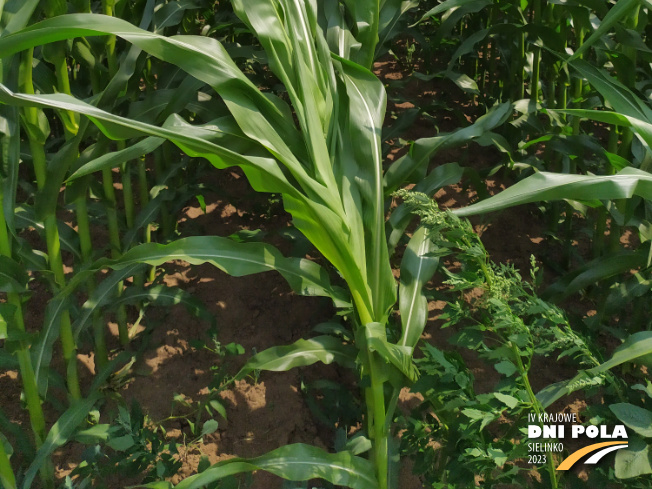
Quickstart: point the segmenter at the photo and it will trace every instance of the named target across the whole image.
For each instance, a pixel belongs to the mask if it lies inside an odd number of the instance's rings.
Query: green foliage
[[[450,340],[454,345],[476,351],[479,357],[501,374],[501,379],[491,393],[475,394],[473,378],[458,354],[445,353],[429,344],[423,349],[424,358],[418,361],[421,377],[412,387],[413,391],[421,393],[427,402],[405,421],[409,432],[403,449],[417,458],[417,469],[433,487],[441,487],[471,484],[479,474],[487,487],[507,483],[526,485],[529,476],[517,462],[527,456],[527,443],[518,443],[530,413],[543,413],[545,408],[532,390],[529,377],[535,359],[555,356],[557,361],[568,356],[576,365],[594,367],[599,363],[586,341],[573,330],[561,310],[537,297],[533,285],[525,281],[512,266],[493,263],[470,222],[448,211],[438,210],[436,203],[422,193],[400,191],[395,194],[402,198],[406,206],[419,216],[422,228],[426,229],[441,259],[451,254],[458,270],[444,269],[449,294],[460,293],[458,300],[449,298],[440,319],[444,320],[443,328],[454,327],[458,331]],[[547,478],[552,487],[557,487],[558,481],[552,453],[548,453]],[[532,256],[531,280],[536,284],[537,269]],[[475,290],[471,301],[463,293]],[[508,420],[507,425],[498,423],[502,417]]]
[[[223,2],[150,0],[45,2],[12,0],[0,3],[0,216],[0,288],[7,298],[0,308],[1,359],[20,371],[36,454],[17,468],[1,440],[0,475],[3,485],[29,487],[39,471],[43,488],[54,486],[51,452],[74,437],[101,440],[80,470],[89,481],[115,466],[135,475],[146,471],[151,488],[169,487],[163,480],[178,470],[175,445],[161,441],[159,428],[136,409],[120,411],[113,426],[79,429],[109,380],[115,387],[136,359],[109,351],[104,313],[116,312],[121,348],[129,349],[146,308],[183,304],[190,314],[211,324],[211,341],[193,345],[225,357],[244,353],[238,344],[221,345],[209,310],[188,292],[165,286],[155,270],[172,260],[211,264],[234,277],[277,270],[297,294],[329,297],[344,322],[321,324],[320,335],[255,353],[235,379],[319,363],[343,365],[355,371],[363,402],[325,381],[303,385],[312,409],[326,425],[339,427],[336,454],[303,445],[290,445],[250,460],[237,458],[211,466],[203,459],[199,474],[182,481],[178,487],[228,487],[234,474],[263,470],[300,482],[319,477],[330,484],[386,489],[396,486],[395,412],[400,391],[410,385],[428,399],[421,410],[433,408],[436,415],[408,419],[403,451],[418,454],[417,467],[435,488],[472,483],[480,473],[487,485],[528,483],[516,461],[524,454],[512,442],[528,409],[539,411],[577,388],[605,386],[612,415],[632,421],[631,412],[650,412],[610,371],[649,356],[650,198],[650,50],[646,45],[650,6],[637,0],[574,2],[490,0],[405,1],[263,0]],[[560,307],[541,299],[513,267],[494,264],[469,223],[459,218],[536,202],[547,215],[548,233],[562,244],[561,276],[543,297],[556,302],[582,291],[598,304],[595,318],[585,320],[589,332],[610,332],[624,343],[603,363],[581,328],[571,327]],[[254,190],[271,194],[264,214],[286,211],[303,237],[296,256],[287,257],[260,236],[179,236],[177,214],[191,198],[206,212],[201,158],[218,168],[240,167]],[[429,316],[427,285],[439,270],[446,278],[445,326],[459,328],[453,342],[472,351],[495,369],[502,379],[493,393],[475,394],[472,377],[458,355],[426,344],[422,361],[412,358]],[[372,71],[376,59],[387,52],[418,80],[451,82],[472,100],[471,114],[453,110],[444,99],[428,103],[405,94],[392,101],[415,103],[386,128],[387,91],[405,81],[384,83]],[[194,405],[179,394],[174,403],[188,420],[193,442],[214,431],[225,412],[218,395],[234,378],[221,365],[216,368],[207,398]],[[481,198],[488,194],[482,179],[501,171],[519,181],[498,194],[450,212],[439,212],[430,197],[441,188],[469,180]],[[403,156],[389,158],[387,139],[405,138],[413,123],[436,120],[428,111],[451,109],[462,126],[405,143]],[[563,360],[579,370],[576,376],[533,393],[528,374],[540,358]],[[468,143],[500,151],[500,158],[480,170],[455,163],[429,165],[441,151],[462,146],[461,160],[473,158]],[[616,477],[646,474],[647,442],[641,439],[617,456]],[[98,373],[90,394],[79,384],[76,353],[90,339]],[[42,325],[26,326],[22,312],[31,305],[29,291],[43,287],[48,298]],[[48,432],[41,404],[55,404],[62,385],[69,405]],[[630,328],[613,325],[624,304],[634,304],[638,315]],[[398,193],[406,200],[386,218],[392,193],[410,183],[422,194]],[[591,234],[593,262],[573,244],[581,233]],[[621,247],[619,238],[629,230],[644,244]],[[395,280],[391,256],[402,251],[399,281]],[[346,431],[363,417],[362,433],[348,440]],[[316,392],[338,406],[331,413],[312,396]],[[543,481],[556,488],[558,479],[551,464]],[[421,225],[412,233],[410,209],[421,217]],[[57,351],[62,354],[62,373],[51,369]],[[101,227],[108,238],[98,245],[91,237]],[[307,242],[311,247],[320,264],[304,258]],[[435,433],[443,446],[435,453],[429,439]],[[137,309],[139,319],[129,326],[128,308]],[[500,415],[514,421],[508,427],[497,426]],[[458,270],[444,264],[451,256],[461,264]],[[583,122],[584,117],[609,125],[604,128]],[[74,212],[74,228],[60,217]],[[479,291],[471,302],[462,294]]]
[[[165,442],[165,433],[160,426],[152,425],[151,421],[143,413],[139,405],[134,402],[128,411],[124,406],[119,406],[117,415],[110,425],[95,425],[93,436],[101,439],[101,443],[91,444],[84,452],[82,462],[76,467],[71,475],[79,477],[76,484],[83,484],[83,480],[92,481],[94,487],[108,487],[107,483],[117,475],[125,480],[135,477],[142,478],[144,484],[153,481],[171,477],[181,468],[177,443],[173,440]],[[89,437],[88,432],[92,430],[88,429],[77,436]],[[209,431],[204,424],[204,431]]]

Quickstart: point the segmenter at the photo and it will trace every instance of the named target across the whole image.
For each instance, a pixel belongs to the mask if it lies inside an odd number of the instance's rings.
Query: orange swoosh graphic
[[[571,468],[576,462],[584,456],[591,452],[595,451],[601,448],[614,445],[624,445],[628,443],[625,439],[624,441],[603,442],[590,445],[582,448],[578,450],[570,455],[558,466],[556,470],[567,470]]]

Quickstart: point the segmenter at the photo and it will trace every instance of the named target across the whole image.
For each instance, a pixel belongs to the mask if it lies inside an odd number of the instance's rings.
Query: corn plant
[[[267,350],[254,356],[239,374],[240,378],[255,370],[281,371],[318,362],[336,362],[357,369],[366,410],[363,444],[334,454],[306,445],[289,445],[253,459],[234,458],[217,464],[177,484],[178,488],[199,487],[236,473],[266,470],[290,480],[327,479],[330,483],[356,488],[397,488],[393,420],[400,390],[417,378],[412,356],[427,321],[427,304],[422,288],[439,267],[434,245],[423,227],[413,233],[403,257],[398,288],[390,263],[390,253],[407,229],[411,218],[401,207],[387,223],[385,209],[393,191],[410,182],[429,194],[461,177],[460,166],[446,165],[427,172],[431,158],[439,149],[472,141],[503,122],[511,114],[511,104],[498,105],[467,128],[415,142],[407,154],[382,171],[381,133],[385,110],[385,90],[370,70],[381,36],[401,10],[397,1],[382,10],[379,2],[347,3],[348,13],[335,2],[302,2],[295,0],[233,0],[234,10],[265,49],[271,70],[285,88],[281,94],[260,90],[238,67],[221,43],[208,37],[186,35],[167,37],[141,29],[123,20],[100,14],[76,14],[53,17],[0,39],[0,58],[64,39],[108,35],[119,37],[158,59],[175,65],[218,94],[224,104],[206,124],[191,124],[172,111],[160,126],[145,118],[121,116],[64,93],[48,94],[20,93],[5,84],[0,87],[0,101],[12,110],[14,106],[47,108],[83,114],[109,139],[144,144],[168,139],[191,157],[204,157],[218,168],[240,166],[256,191],[280,194],[293,222],[338,273],[347,290],[331,284],[327,270],[308,260],[284,257],[274,247],[263,243],[241,243],[215,236],[190,237],[164,244],[144,243],[117,256],[95,260],[69,280],[52,302],[56,314],[63,310],[76,289],[102,268],[115,269],[96,291],[107,291],[146,265],[155,266],[179,258],[195,264],[208,262],[235,276],[277,270],[298,294],[329,296],[346,314],[351,341],[326,335]],[[540,173],[496,196],[456,212],[460,215],[487,212],[527,202],[568,198],[609,198],[648,193],[652,178],[641,172],[630,171],[616,177],[585,177]],[[94,393],[74,405],[74,410],[66,420],[67,435],[79,424],[98,397]],[[65,438],[58,426],[32,464],[36,469]],[[77,336],[89,325],[94,310],[102,303],[97,297],[86,304],[74,332]],[[400,325],[390,320],[395,310],[400,313]],[[33,468],[24,481],[27,488],[35,475]],[[87,174],[98,169],[92,166],[75,170]],[[122,165],[122,161],[106,163],[105,168]],[[350,29],[345,19],[357,21]]]

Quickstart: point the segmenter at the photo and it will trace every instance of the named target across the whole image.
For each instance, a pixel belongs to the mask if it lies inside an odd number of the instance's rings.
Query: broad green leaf
[[[156,221],[161,211],[165,201],[175,198],[176,194],[173,192],[160,192],[156,197],[151,200],[139,211],[134,220],[133,226],[124,236],[122,240],[123,245],[123,249],[128,249],[132,247],[144,227]]]
[[[472,52],[477,52],[476,44],[482,41],[491,33],[491,29],[481,29],[471,34],[462,41],[459,46],[451,57],[446,70],[452,70],[454,66],[462,56]]]
[[[16,293],[20,294],[26,292],[29,277],[27,273],[20,265],[10,258],[0,254],[0,291],[7,293]]]
[[[133,446],[135,442],[132,435],[123,435],[123,436],[112,438],[108,440],[107,445],[114,450],[121,452],[126,450]]]
[[[632,128],[649,150],[652,150],[652,125],[650,122],[652,119],[645,120],[632,116],[609,111],[595,110],[571,109],[553,111],[557,112],[593,120],[610,124],[623,126]]]
[[[241,276],[273,270],[278,271],[288,282],[294,291],[302,295],[313,295],[329,297],[336,301],[347,302],[342,290],[331,285],[325,270],[317,264],[309,260],[291,257],[287,258],[271,245],[264,243],[238,243],[229,239],[215,236],[185,237],[166,245],[161,245],[153,243],[140,245],[126,252],[122,257],[107,264],[113,268],[119,268],[136,263],[146,263],[155,267],[171,260],[183,260],[193,264],[210,263],[232,276]]]
[[[355,38],[348,26],[345,17],[346,12],[340,8],[340,4],[338,0],[328,0],[320,2],[319,6],[323,10],[324,22],[326,26],[325,35],[328,44],[331,51],[341,57],[347,59],[352,59],[353,54],[360,48],[359,42]]]
[[[110,302],[113,308],[121,304],[137,304],[145,302],[152,303],[160,307],[168,307],[179,304],[183,305],[190,314],[211,324],[215,324],[215,316],[211,313],[203,302],[188,292],[177,287],[172,287],[161,285],[155,285],[144,288],[133,286],[129,287],[117,298]]]
[[[476,82],[471,78],[468,75],[452,71],[445,71],[445,76],[456,84],[462,90],[467,93],[480,94],[480,92]]]
[[[512,104],[504,103],[490,109],[488,113],[482,116],[473,124],[467,127],[433,137],[420,139],[414,142],[410,147],[408,154],[400,158],[390,166],[384,176],[385,195],[389,195],[404,184],[418,181],[424,178],[429,161],[438,151],[467,143],[489,131],[505,122],[512,112]]]
[[[403,255],[400,272],[399,307],[401,316],[402,332],[399,344],[403,346],[415,347],[419,340],[427,322],[428,308],[428,303],[422,289],[427,282],[432,278],[439,265],[439,258],[428,255],[436,249],[434,243],[430,240],[426,227],[420,227],[413,235]]]
[[[452,9],[480,2],[485,5],[488,3],[481,0],[445,0],[438,5],[432,8],[425,13],[417,23],[413,24],[413,26],[417,25],[430,17],[434,16]]]
[[[220,43],[210,38],[201,38],[197,36],[165,37],[146,31],[118,18],[95,14],[70,14],[48,19],[31,26],[18,33],[0,39],[0,58],[42,44],[78,37],[112,34],[122,38],[152,55],[178,66],[196,78],[216,88],[225,99],[238,100],[250,108],[253,100],[246,100],[245,94],[251,96],[259,111],[273,123],[284,136],[293,135],[283,131],[292,129],[291,121],[284,120],[284,115],[251,83],[230,58]]]
[[[2,155],[2,159],[0,169],[0,203],[8,231],[12,235],[16,235],[14,220],[14,212],[18,182],[18,171],[20,160],[20,134],[19,113],[17,107],[4,106],[0,106],[0,150]],[[2,60],[2,69],[4,70],[8,60]]]
[[[214,433],[218,428],[218,423],[215,419],[210,419],[205,422],[202,427],[201,436],[203,436]]]
[[[630,335],[614,352],[611,358],[592,370],[599,372],[603,372],[616,366],[628,361],[633,361],[642,357],[652,354],[652,332],[648,331],[643,331]]]
[[[585,61],[577,59],[569,62],[570,66],[588,80],[592,87],[598,91],[604,98],[607,103],[616,111],[621,114],[646,121],[652,121],[652,109],[626,86],[613,77],[607,71],[597,68]]]
[[[379,24],[378,28],[379,34],[379,40],[376,49],[376,59],[384,53],[384,47],[397,35],[401,33],[401,27],[404,27],[406,23],[405,17],[405,13],[414,8],[418,7],[420,0],[390,0],[381,3],[381,9],[379,15]]]
[[[89,117],[109,138],[122,139],[144,135],[148,135],[166,138],[175,144],[187,154],[196,157],[203,156],[219,169],[235,165],[241,167],[255,190],[261,192],[280,192],[297,195],[297,191],[289,183],[274,160],[268,157],[258,156],[244,156],[218,143],[224,138],[224,134],[210,126],[193,126],[173,116],[166,123],[168,127],[160,127],[117,116],[80,101],[64,94],[38,95],[15,94],[0,84],[0,102],[31,106],[32,105],[76,111]]]
[[[542,295],[547,300],[557,300],[565,298],[599,281],[630,270],[646,265],[648,254],[647,247],[641,247],[634,252],[627,250],[609,254],[594,260],[566,275],[546,289]]]
[[[0,432],[0,485],[6,489],[16,489],[16,482],[15,475],[11,466],[10,460],[13,450],[5,436]]]
[[[186,11],[186,10],[200,8],[200,4],[199,0],[179,0],[165,4],[157,10],[153,18],[154,30],[158,33],[162,32],[165,27],[178,25],[182,20]]]
[[[444,40],[455,36],[454,32],[467,15],[473,14],[481,11],[492,4],[492,0],[477,0],[466,2],[455,9],[451,9],[446,15],[442,17],[442,21],[434,31],[434,35],[430,37],[429,42],[434,46],[439,46]]]
[[[117,286],[124,280],[134,275],[145,268],[145,264],[137,263],[113,272],[99,284],[88,299],[82,306],[80,317],[75,322],[73,326],[73,331],[76,341],[78,341],[79,335],[90,323],[95,311],[101,307],[114,302],[118,293]]]
[[[618,0],[609,10],[604,19],[600,22],[600,26],[592,34],[576,51],[570,59],[574,59],[579,57],[597,41],[610,31],[612,27],[632,13],[633,10],[642,2],[639,0]]]
[[[519,404],[519,400],[516,398],[510,395],[498,392],[495,392],[494,395],[497,399],[511,409],[513,409]]]
[[[61,320],[61,314],[70,307],[70,303],[69,298],[54,297],[48,301],[45,311],[43,325],[41,329],[37,340],[30,349],[36,380],[41,396],[45,398],[47,393],[49,380],[48,373],[54,344],[59,335],[59,331]]]
[[[245,3],[241,1],[234,2],[235,11],[255,32],[268,55],[271,69],[285,85],[301,129],[308,154],[303,166],[312,167],[315,179],[326,185],[325,192],[336,187],[327,145],[324,135],[329,131],[332,115],[332,97],[334,72],[328,49],[315,20],[316,13],[312,11],[314,5],[309,2],[284,2],[283,12],[267,0],[250,0]],[[274,127],[260,127],[247,119],[240,119],[233,111],[237,107],[230,107],[244,132],[280,156],[281,161],[294,158],[285,152],[281,141],[273,142],[277,138]],[[301,158],[302,154],[294,152]]]
[[[633,168],[627,168],[614,175],[596,176],[561,174],[543,172],[537,173],[513,185],[507,189],[490,198],[460,209],[456,209],[452,212],[461,217],[496,211],[517,205],[540,201],[558,200],[567,199],[592,201],[596,199],[603,200],[621,199],[630,198],[635,195],[648,199],[652,198],[652,174]]]
[[[75,434],[74,439],[80,443],[88,445],[94,444],[107,441],[110,435],[111,424],[97,424],[89,428],[79,431]]]
[[[7,340],[8,336],[8,331],[12,330],[14,327],[16,307],[10,304],[2,303],[0,306],[0,340]],[[0,360],[0,368],[6,368],[5,367]],[[8,358],[12,358],[11,356]],[[5,350],[6,353],[6,347]]]
[[[340,59],[349,99],[349,139],[356,142],[352,148],[358,162],[358,173],[354,183],[358,187],[363,204],[363,213],[364,229],[352,230],[365,234],[366,280],[371,290],[374,318],[383,323],[390,309],[396,301],[396,289],[389,261],[384,228],[385,224],[381,145],[382,126],[386,102],[386,97],[383,85],[372,73],[348,61]]]
[[[652,412],[648,410],[629,403],[617,403],[609,406],[610,409],[619,420],[632,430],[643,437],[649,438],[652,437]]]
[[[652,474],[652,452],[649,445],[639,438],[633,437],[628,440],[628,447],[618,450],[615,459],[615,474],[618,479],[626,479],[648,474]]]
[[[264,470],[287,480],[302,481],[313,479],[323,479],[335,485],[357,489],[377,489],[377,484],[372,463],[365,459],[353,455],[349,452],[341,452],[334,454],[326,452],[316,447],[302,444],[290,444],[272,451],[262,456],[251,459],[234,458],[220,462],[198,474],[188,477],[175,486],[175,489],[198,489],[230,475],[251,472],[257,470]]]
[[[378,39],[378,33],[381,3],[387,3],[376,0],[343,0],[346,6],[349,14],[355,27],[354,35],[360,44],[352,55],[352,60],[368,69],[372,67]]]
[[[55,450],[71,439],[76,429],[84,420],[94,405],[102,396],[99,392],[93,392],[88,398],[74,402],[61,416],[55,423],[50,430],[43,444],[38,450],[34,459],[28,467],[23,483],[23,488],[29,488],[40,467]]]
[[[509,377],[515,374],[518,370],[511,361],[507,360],[502,360],[504,361],[499,362],[494,365],[495,370],[504,375]]]
[[[70,282],[61,295],[68,294],[95,272],[104,268],[112,268],[118,270],[135,265],[146,264],[158,266],[169,261],[182,260],[195,265],[208,263],[233,276],[241,276],[275,270],[285,278],[295,292],[304,295],[313,295],[330,297],[339,305],[347,304],[346,295],[342,289],[331,285],[328,276],[323,268],[309,260],[290,257],[286,258],[272,245],[257,242],[239,243],[230,239],[216,236],[196,236],[179,239],[166,245],[151,243],[142,244],[133,248],[114,261],[104,258],[97,261],[86,270],[77,274]]]
[[[8,21],[2,30],[2,35],[3,37],[25,27],[28,23],[39,3],[39,0],[17,0],[7,4],[7,7],[11,6],[11,8],[6,8],[2,11],[3,16],[8,15],[10,16]]]
[[[164,142],[163,138],[148,137],[137,143],[131,145],[124,149],[103,155],[85,164],[74,172],[67,180],[69,182],[81,177],[106,168],[116,168],[124,163],[152,152]]]
[[[28,227],[32,227],[38,230],[43,236],[45,232],[45,227],[42,221],[38,219],[37,215],[32,207],[25,205],[21,205],[15,209],[15,223],[16,229],[24,229]],[[81,259],[79,244],[79,238],[77,232],[64,222],[57,220],[56,223],[62,249],[71,253],[77,258]]]
[[[368,452],[372,449],[372,444],[368,437],[361,435],[358,436],[355,436],[347,441],[345,446],[345,450],[350,452],[355,455]]]
[[[290,345],[269,348],[253,356],[242,368],[236,376],[237,380],[244,378],[250,373],[256,370],[275,371],[286,371],[295,367],[311,365],[317,362],[328,364],[334,362],[353,369],[357,350],[351,345],[346,345],[339,339],[332,336],[319,336],[307,340],[301,339]]]
[[[369,351],[374,351],[389,364],[392,365],[411,382],[417,381],[418,376],[418,370],[413,361],[413,348],[409,346],[398,345],[388,342],[384,324],[378,323],[369,323],[364,326],[365,341]]]

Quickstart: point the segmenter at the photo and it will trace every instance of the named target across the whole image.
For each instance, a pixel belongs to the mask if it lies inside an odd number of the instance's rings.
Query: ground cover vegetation
[[[268,472],[286,480],[284,487],[398,488],[407,459],[424,487],[649,487],[652,389],[648,374],[652,344],[650,329],[652,154],[650,4],[642,0],[513,1],[503,0],[388,1],[287,0],[0,0],[0,203],[0,363],[5,377],[19,381],[21,396],[4,398],[0,411],[0,488],[106,487],[115,472],[152,488],[246,487],[257,482],[246,474]],[[259,383],[260,377],[316,364],[343,372],[344,384],[325,378],[301,383],[306,403],[333,437],[322,446],[291,442],[254,457],[211,461],[203,455],[193,475],[178,477],[186,453],[226,423],[225,393],[237,382]],[[211,265],[235,278],[276,271],[296,295],[321,297],[329,303],[330,316],[296,341],[249,351],[236,342],[225,344],[209,304],[165,280],[170,264]],[[149,319],[160,309],[180,306],[206,329],[202,339],[190,338],[194,351],[210,353],[215,366],[201,401],[174,396],[174,413],[155,423],[138,403],[128,404],[122,396],[152,338],[152,330],[170,326]],[[579,414],[585,422],[624,423],[630,431],[629,446],[586,473],[555,471],[563,455],[550,452],[539,467],[527,463],[527,418],[578,399],[589,400]],[[259,221],[288,216],[276,237],[252,228],[224,236],[179,226],[181,212],[192,201],[205,213],[210,192],[260,203]],[[477,226],[525,207],[547,247],[536,256],[494,258]],[[235,168],[256,194],[235,195],[210,183],[213,173]],[[72,473],[62,478],[54,461],[69,446],[85,446]],[[432,198],[452,188],[464,194],[448,209]],[[550,362],[563,365],[549,383],[533,373]],[[488,365],[494,376],[479,385],[470,364]],[[184,440],[168,436],[167,422],[182,419]],[[92,375],[82,369],[80,352],[93,357]],[[409,410],[401,397],[410,390],[418,402]],[[433,85],[444,88],[430,98],[420,88]],[[269,328],[284,328],[283,321],[269,317]],[[10,414],[22,408],[27,416],[14,420]]]

